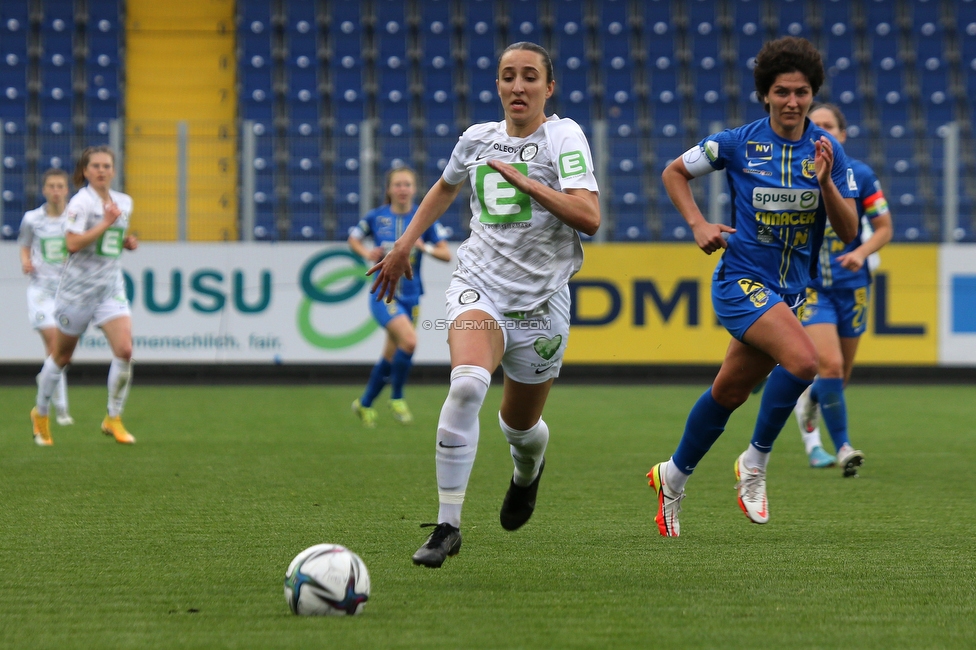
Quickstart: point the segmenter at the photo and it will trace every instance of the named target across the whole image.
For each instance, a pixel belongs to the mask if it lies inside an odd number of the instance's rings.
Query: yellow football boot
[[[32,423],[34,442],[40,446],[53,446],[53,441],[50,431],[49,422],[49,417],[46,415],[40,415],[36,407],[32,409],[30,414]]]
[[[116,441],[121,444],[135,444],[135,438],[125,429],[120,416],[113,417],[106,415],[101,426],[103,432],[107,435],[113,436]]]

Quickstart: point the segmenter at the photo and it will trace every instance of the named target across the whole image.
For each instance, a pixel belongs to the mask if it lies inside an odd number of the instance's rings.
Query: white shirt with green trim
[[[524,174],[556,190],[583,189],[598,192],[589,145],[579,125],[572,120],[552,115],[532,134],[523,138],[508,136],[505,121],[473,125],[462,134],[442,175],[446,183],[457,185],[467,178],[472,186],[470,236],[458,250],[458,266],[454,276],[470,286],[484,291],[502,312],[534,310],[565,286],[582,265],[583,253],[578,232],[555,217],[528,195],[518,190],[486,163],[493,159],[508,163]]]
[[[56,292],[64,263],[67,257],[64,233],[66,218],[66,212],[58,216],[47,215],[47,203],[24,214],[17,239],[19,247],[30,248],[30,256],[34,271],[31,275],[31,285],[36,287],[52,295]]]
[[[126,295],[120,259],[133,205],[131,197],[124,193],[110,191],[111,200],[121,209],[121,214],[112,226],[92,244],[70,255],[64,267],[58,291],[58,300],[73,304],[83,304],[102,301],[113,297]],[[82,234],[102,221],[104,214],[103,202],[94,190],[87,186],[75,195],[68,204],[65,232]]]

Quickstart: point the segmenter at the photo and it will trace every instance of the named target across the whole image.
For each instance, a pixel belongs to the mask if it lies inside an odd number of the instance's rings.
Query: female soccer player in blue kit
[[[439,223],[435,223],[417,240],[410,254],[410,261],[413,272],[412,279],[403,278],[397,287],[395,300],[389,303],[377,300],[375,295],[370,296],[370,309],[376,321],[387,330],[387,338],[382,356],[375,366],[362,396],[353,402],[352,408],[365,427],[374,428],[377,416],[373,401],[387,383],[391,383],[391,398],[389,403],[394,419],[405,424],[412,422],[412,415],[403,396],[403,389],[409,373],[417,340],[415,328],[423,287],[420,277],[421,256],[425,252],[442,261],[450,262],[451,252],[441,235]],[[414,200],[417,189],[416,174],[412,169],[401,167],[388,172],[386,182],[386,204],[366,214],[356,227],[351,230],[348,240],[351,250],[374,264],[382,259],[410,223],[417,209]],[[367,236],[373,239],[374,246],[368,249],[362,242]]]
[[[798,397],[812,382],[818,371],[817,349],[793,313],[802,303],[811,275],[816,273],[816,259],[827,219],[840,240],[850,242],[857,233],[856,183],[842,148],[835,139],[807,119],[807,114],[825,76],[819,52],[806,39],[786,37],[765,43],[758,54],[754,71],[756,91],[770,117],[707,137],[669,165],[661,176],[669,197],[691,227],[696,242],[706,254],[725,249],[714,274],[711,289],[713,306],[720,321],[733,336],[717,378],[691,409],[681,441],[670,460],[655,465],[647,475],[659,501],[655,520],[662,536],[678,536],[680,504],[688,477],[723,431],[732,412],[747,400],[753,388],[769,375],[750,446],[735,461],[739,505],[751,522],[766,523],[770,517],[766,491],[766,466],[773,443],[792,412]],[[731,227],[707,222],[694,200],[688,181],[720,169],[726,169],[731,195]]]
[[[856,476],[865,454],[850,444],[847,429],[847,417],[844,387],[849,380],[860,337],[866,329],[871,279],[870,257],[892,239],[892,224],[887,202],[877,178],[869,166],[858,160],[849,159],[859,191],[857,206],[859,221],[858,236],[850,243],[841,243],[830,228],[826,230],[824,243],[819,253],[819,274],[807,289],[806,301],[799,316],[805,330],[814,342],[819,355],[819,371],[816,381],[800,396],[795,411],[811,467],[828,467],[837,462],[845,477]],[[846,139],[846,120],[841,110],[833,104],[818,104],[810,112],[810,120],[843,143]],[[823,450],[818,423],[820,410],[836,450],[837,458]]]

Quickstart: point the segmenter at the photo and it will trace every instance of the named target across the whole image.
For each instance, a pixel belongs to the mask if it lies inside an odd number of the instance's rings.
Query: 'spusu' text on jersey
[[[467,179],[472,186],[470,236],[458,249],[458,265],[455,276],[470,286],[485,290],[502,312],[535,309],[560,290],[581,267],[583,255],[578,232],[557,218],[528,195],[518,190],[486,163],[493,159],[510,164],[523,174],[556,190],[583,189],[598,192],[589,145],[580,127],[572,120],[552,115],[533,133],[525,137],[508,136],[505,121],[473,125],[462,134],[443,173],[444,181],[454,186]]]
[[[384,252],[389,252],[396,241],[409,225],[416,211],[416,205],[406,214],[396,214],[390,205],[384,205],[367,213],[349,233],[357,239],[362,239],[367,236],[372,237],[375,245],[384,249]],[[416,301],[424,292],[420,273],[422,257],[422,252],[412,245],[409,255],[409,260],[414,278],[401,277],[397,285],[396,298],[401,300]],[[420,236],[424,242],[435,245],[444,239],[442,233],[443,227],[436,221]]]
[[[759,280],[782,295],[797,294],[803,291],[816,271],[812,251],[817,251],[822,241],[826,213],[815,171],[815,142],[825,135],[832,143],[834,156],[831,178],[844,198],[857,197],[857,188],[852,170],[842,147],[833,137],[808,120],[802,137],[796,141],[784,139],[772,130],[769,117],[743,126],[708,136],[698,145],[714,169],[726,169],[731,195],[731,226],[737,230],[728,239],[728,246],[716,270],[716,278],[748,277]]]

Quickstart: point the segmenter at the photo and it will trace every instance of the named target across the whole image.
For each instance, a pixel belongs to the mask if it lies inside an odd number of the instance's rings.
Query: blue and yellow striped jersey
[[[749,124],[708,136],[698,144],[714,169],[726,169],[730,189],[731,225],[738,231],[729,237],[728,246],[715,272],[718,278],[750,277],[782,295],[801,293],[816,273],[816,257],[810,252],[819,250],[823,237],[826,214],[815,172],[815,142],[825,135],[833,143],[834,161],[831,176],[843,197],[857,197],[857,187],[852,169],[841,145],[831,136],[808,120],[802,139],[796,141],[784,140],[771,129],[769,117]]]

